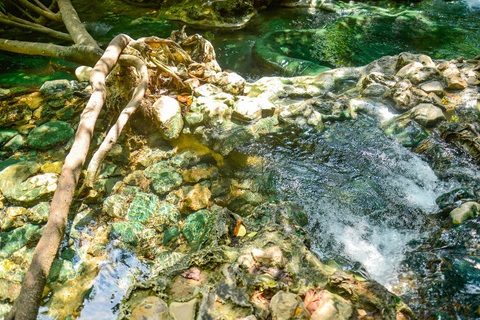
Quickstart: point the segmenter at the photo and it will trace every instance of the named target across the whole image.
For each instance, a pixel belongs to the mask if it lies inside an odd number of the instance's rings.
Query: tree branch
[[[21,41],[5,39],[0,39],[0,50],[3,50],[18,53],[32,55],[39,55],[43,56],[56,57],[81,64],[93,66],[102,55],[102,50],[98,48],[99,49],[94,52],[90,46],[75,45],[67,47],[68,46],[62,46],[49,43],[34,43],[25,41]]]
[[[49,10],[45,10],[38,6],[29,2],[28,0],[18,0],[19,4],[20,3],[29,9],[43,17],[47,18],[47,19],[55,21],[62,22],[62,18],[61,14],[57,13],[54,13]]]
[[[73,41],[72,37],[68,34],[34,23],[12,16],[6,17],[2,15],[0,18],[0,23],[12,26],[43,33],[49,36],[60,39],[64,40]]]
[[[148,70],[144,61],[137,57],[129,55],[122,55],[120,57],[120,63],[123,65],[127,65],[135,67],[140,77],[139,83],[131,99],[119,116],[115,124],[111,128],[100,146],[93,156],[89,163],[85,180],[85,185],[91,188],[92,187],[99,167],[102,162],[108,153],[113,147],[117,141],[125,125],[128,121],[130,117],[136,110],[143,98],[148,85]]]
[[[101,58],[96,64],[90,76],[90,82],[93,88],[93,92],[82,114],[73,145],[65,160],[56,190],[53,196],[51,204],[49,218],[39,242],[35,249],[31,265],[23,281],[20,294],[15,301],[11,311],[7,316],[5,320],[36,320],[45,284],[55,257],[57,253],[66,228],[69,208],[73,199],[75,189],[79,179],[80,173],[85,161],[93,134],[95,123],[104,104],[106,96],[106,90],[105,79],[117,62],[122,51],[128,44],[131,38],[122,34],[114,38]]]
[[[74,8],[69,0],[58,0],[59,10],[61,13],[63,21],[67,30],[72,37],[74,42],[78,44],[91,46],[97,49],[100,49],[97,43],[93,38],[87,31],[84,25],[80,20]]]

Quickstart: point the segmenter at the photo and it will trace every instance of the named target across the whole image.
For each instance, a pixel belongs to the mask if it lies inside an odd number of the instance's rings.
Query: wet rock
[[[210,231],[209,229],[210,227],[212,216],[210,211],[204,209],[193,213],[189,215],[185,222],[182,232],[189,243],[193,244],[193,247],[198,247],[203,239],[203,237],[207,236]]]
[[[24,215],[26,209],[22,207],[9,207],[3,210],[3,215],[0,216],[0,230],[5,231],[6,231],[23,226],[25,222]]]
[[[198,88],[195,92],[196,98],[194,98],[190,109],[193,112],[202,114],[204,123],[211,126],[220,126],[230,119],[232,112],[231,107],[234,103],[234,99],[233,95],[219,91],[220,89],[210,84],[206,84]],[[219,93],[208,95],[209,92],[217,92]],[[209,86],[206,88],[202,87]]]
[[[208,187],[199,185],[201,184],[196,184],[188,193],[184,200],[184,205],[189,209],[193,211],[197,211],[203,209],[207,207],[210,201],[211,196],[211,192]]]
[[[74,98],[73,92],[77,91],[81,91],[86,85],[82,85],[75,81],[61,80],[55,80],[51,81],[47,81],[40,87],[39,91],[43,96],[46,101],[48,101],[50,106],[56,108],[64,107],[66,102],[65,103],[65,99],[70,99]]]
[[[255,260],[263,265],[281,268],[284,268],[288,261],[285,257],[281,249],[277,246],[273,246],[263,250],[259,249],[252,249],[252,255]]]
[[[425,127],[432,127],[442,121],[447,120],[441,109],[431,104],[423,103],[416,106],[412,111],[412,115],[415,120],[420,124]]]
[[[430,135],[416,122],[408,118],[392,118],[392,119],[382,124],[385,134],[392,137],[400,143],[405,146],[410,147],[415,147],[424,139]]]
[[[412,71],[407,73],[406,76],[413,84],[418,84],[425,81],[439,78],[440,75],[437,69],[433,67],[423,67],[421,68],[412,70]]]
[[[412,87],[411,83],[408,79],[404,79],[396,84],[393,89],[393,93],[392,97],[395,103],[395,109],[401,112],[406,111],[410,109],[415,105],[417,100],[411,91]]]
[[[431,82],[427,82],[421,85],[420,88],[428,94],[433,92],[434,93],[439,96],[443,96],[444,92],[443,91],[444,88],[441,82],[439,81],[429,81]]]
[[[353,312],[353,308],[351,304],[346,300],[340,296],[332,293],[326,290],[322,290],[319,294],[319,299],[318,304],[316,309],[311,316],[310,320],[346,320],[351,318]]]
[[[56,189],[57,183],[58,178],[56,174],[52,173],[46,173],[40,175],[34,176],[21,183],[17,185],[13,188],[5,191],[4,194],[8,201],[15,204],[16,203],[29,206],[34,205],[42,201],[48,200]]]
[[[7,127],[15,125],[21,125],[26,123],[30,120],[32,116],[32,112],[25,103],[18,103],[6,105],[2,103],[0,106],[0,127]]]
[[[163,201],[159,203],[158,207],[153,216],[149,221],[150,225],[154,226],[154,228],[160,232],[162,232],[171,227],[171,226],[179,221],[181,215],[176,206],[166,201]],[[175,229],[169,229],[171,234],[170,236],[173,238],[176,237],[176,233],[177,233]]]
[[[406,52],[403,52],[398,55],[397,63],[396,61],[396,65],[397,71],[406,65],[407,65],[413,62],[417,62],[420,63],[425,66],[430,67],[435,67],[435,63],[433,61],[429,56],[422,54],[414,54]]]
[[[300,298],[295,294],[282,291],[278,291],[273,297],[270,303],[270,308],[272,315],[273,319],[281,320],[300,319],[310,319],[310,313],[306,310],[305,306]]]
[[[49,216],[50,204],[51,203],[45,202],[41,202],[33,207],[28,209],[25,214],[27,218],[28,221],[34,224],[42,224],[47,222]]]
[[[174,320],[194,320],[195,318],[196,309],[197,303],[197,299],[193,299],[187,302],[173,302],[171,303],[169,308],[171,313]]]
[[[54,113],[51,108],[47,105],[42,105],[33,112],[33,119],[38,120],[40,120],[44,121],[44,119],[50,119],[54,114]]]
[[[34,93],[24,95],[20,98],[19,102],[24,103],[28,106],[30,110],[35,110],[40,107],[43,103],[43,97],[41,93],[39,92],[32,92]]]
[[[220,87],[225,92],[234,95],[241,95],[244,93],[244,89],[246,85],[246,82],[244,78],[237,74],[232,72],[219,72],[208,78],[208,81]]]
[[[74,133],[73,129],[68,123],[61,121],[52,121],[44,124],[32,130],[29,134],[27,138],[27,144],[31,147],[41,149],[47,149],[72,137]]]
[[[250,122],[255,121],[263,117],[272,116],[276,110],[275,105],[270,102],[266,99],[262,99],[245,97],[238,97],[238,99],[235,103],[233,109],[232,118],[245,122]]]
[[[4,149],[8,149],[14,152],[15,151],[21,147],[25,145],[26,142],[24,137],[22,135],[18,134],[11,139],[4,145]]]
[[[108,197],[107,197],[103,203],[102,210],[102,212],[113,218],[123,218],[126,216],[128,209],[128,205],[127,203],[128,197],[124,195],[119,194],[115,194]]]
[[[159,208],[160,200],[157,195],[140,192],[138,192],[133,199],[128,210],[127,214],[128,220],[138,222],[143,222],[153,217]]]
[[[460,207],[456,208],[450,212],[450,216],[454,224],[459,224],[466,220],[470,218],[472,218],[480,213],[480,204],[476,202],[469,201],[462,204]]]
[[[169,318],[168,310],[168,306],[165,301],[155,296],[150,296],[143,300],[133,311],[130,320],[168,320]]]
[[[153,104],[152,109],[154,118],[159,125],[162,135],[168,140],[172,140],[178,138],[182,130],[184,125],[180,105],[177,100],[167,96],[162,96]]]
[[[115,237],[120,237],[121,240],[126,243],[134,246],[138,245],[139,237],[145,229],[145,228],[141,223],[137,222],[115,222],[110,225],[109,233]]]
[[[459,90],[467,88],[468,86],[467,82],[463,79],[457,67],[453,64],[448,64],[448,67],[443,71],[443,75],[447,84],[447,88],[450,89]]]
[[[178,187],[182,184],[182,176],[178,173],[174,167],[165,162],[160,162],[148,167],[144,171],[144,175],[151,180],[152,187],[157,194],[163,195],[169,192]]]
[[[187,125],[192,127],[197,126],[202,124],[204,119],[203,114],[198,112],[190,112],[185,115],[185,122]]]
[[[17,185],[21,183],[31,176],[39,171],[41,167],[39,163],[31,161],[24,161],[9,166],[0,172],[0,191],[5,194],[7,192],[12,189]]]
[[[421,69],[424,67],[423,64],[422,64],[418,62],[412,62],[404,66],[397,72],[396,76],[402,78],[407,78],[408,76],[409,75],[416,71]]]
[[[75,115],[75,110],[74,106],[70,105],[56,111],[55,114],[58,120],[68,120],[72,119]]]
[[[210,179],[215,173],[217,171],[215,167],[202,166],[198,166],[200,167],[193,168],[186,171],[182,173],[183,179],[184,183],[196,183],[205,180]]]
[[[8,128],[1,128],[0,131],[0,146],[7,142],[18,133],[16,130]]]
[[[40,236],[39,231],[39,226],[28,224],[8,232],[2,232],[0,236],[0,259],[5,259],[7,258],[30,242],[38,240]]]

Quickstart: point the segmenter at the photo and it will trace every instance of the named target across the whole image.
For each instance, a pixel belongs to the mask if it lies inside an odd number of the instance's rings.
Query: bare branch
[[[43,17],[44,17],[50,20],[62,22],[62,16],[58,13],[53,13],[49,10],[47,11],[36,5],[31,3],[27,0],[18,0],[22,5]]]
[[[93,66],[102,54],[101,50],[92,52],[92,48],[87,46],[81,46],[77,45],[66,47],[68,46],[62,46],[49,43],[36,43],[24,41],[19,41],[0,38],[0,50],[3,50],[23,54],[56,57],[81,64]]]
[[[6,316],[6,320],[36,320],[45,284],[55,257],[57,253],[67,225],[69,208],[73,199],[75,189],[79,179],[80,173],[85,161],[93,134],[95,123],[104,104],[106,96],[106,90],[105,79],[117,62],[121,52],[128,44],[131,38],[125,35],[118,35],[112,40],[104,54],[96,64],[90,76],[90,81],[93,88],[93,92],[82,114],[73,145],[65,160],[56,190],[53,196],[51,204],[49,218],[42,235],[35,249],[30,267],[23,281],[20,294],[15,301],[10,313]]]
[[[55,13],[49,9],[51,8],[48,8],[42,3],[38,0],[34,0],[34,1],[36,4],[38,6],[44,10],[53,14]]]
[[[14,4],[13,5],[19,9],[22,13],[33,21],[38,22],[39,22],[39,19],[36,18],[29,14],[23,7],[19,6],[16,2],[13,2],[9,1]]]
[[[69,0],[59,0],[58,3],[59,7],[62,17],[64,23],[67,30],[72,37],[75,43],[78,44],[91,46],[99,49],[97,42],[93,38],[87,31],[84,25],[79,18],[74,8]]]
[[[13,16],[5,17],[0,16],[0,23],[25,29],[43,33],[55,38],[72,41],[72,37],[68,34],[58,31],[52,29],[47,27],[18,18]]]
[[[137,57],[129,55],[122,55],[120,57],[120,63],[123,65],[127,65],[134,66],[140,76],[139,83],[131,99],[119,116],[115,124],[111,128],[100,146],[93,156],[88,166],[87,172],[85,180],[85,185],[92,188],[99,167],[102,162],[108,153],[113,147],[117,141],[125,125],[131,116],[135,111],[143,98],[148,85],[148,72],[147,67],[143,60]]]

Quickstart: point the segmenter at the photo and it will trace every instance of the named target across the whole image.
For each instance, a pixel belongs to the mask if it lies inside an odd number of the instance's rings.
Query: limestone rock
[[[322,290],[320,293],[320,298],[318,307],[315,311],[311,316],[310,320],[346,320],[351,318],[353,310],[353,308],[349,302],[340,296],[332,293],[326,290]]]
[[[255,260],[263,265],[281,268],[284,268],[288,261],[284,255],[281,249],[277,246],[273,246],[263,250],[259,249],[252,249],[252,255]]]
[[[246,82],[244,78],[237,74],[232,72],[219,72],[210,77],[209,77],[208,81],[222,88],[224,92],[226,92],[235,95],[241,95],[244,93],[244,89],[246,85]]]
[[[174,320],[194,320],[195,318],[195,314],[197,303],[197,299],[193,299],[187,302],[172,302],[170,305],[170,311]]]
[[[180,105],[177,100],[167,96],[162,96],[154,103],[152,107],[155,119],[159,125],[161,130],[162,135],[168,140],[172,140],[178,138],[182,130],[184,125]]]
[[[74,131],[72,127],[67,123],[62,121],[52,121],[54,122],[49,122],[37,127],[30,132],[27,138],[27,144],[31,147],[41,149],[46,149],[51,147],[70,138],[74,135]]]
[[[28,221],[34,224],[42,224],[47,222],[49,216],[50,204],[51,203],[46,202],[42,202],[40,203],[39,203],[33,207],[28,209],[25,213]]]
[[[0,172],[0,191],[5,194],[7,191],[12,189],[17,185],[24,181],[29,177],[39,171],[41,167],[39,163],[31,161],[24,161],[9,166]]]
[[[415,120],[420,124],[425,127],[433,127],[438,123],[442,121],[446,120],[442,110],[432,104],[422,103],[417,106],[412,110],[412,114]]]
[[[443,75],[445,79],[447,84],[447,88],[450,89],[458,90],[467,88],[468,86],[467,82],[462,78],[460,72],[457,67],[453,64],[449,63],[447,68],[443,71]]]
[[[427,82],[421,85],[420,88],[427,93],[432,93],[432,92],[439,96],[443,96],[444,92],[443,91],[444,88],[441,82],[437,81],[429,81],[431,82]]]
[[[207,207],[210,201],[211,196],[211,192],[208,187],[199,185],[201,184],[196,184],[190,192],[189,192],[184,200],[184,203],[186,207],[193,211],[197,211],[203,209]]]
[[[462,204],[460,207],[456,208],[450,212],[450,216],[454,224],[459,224],[468,219],[472,218],[480,213],[480,204],[476,202],[470,201]]]
[[[232,118],[245,122],[250,122],[255,121],[263,117],[270,116],[274,114],[275,110],[275,105],[268,101],[268,99],[264,99],[244,97],[238,97],[238,99],[235,103],[233,109]]]
[[[306,309],[300,297],[299,298],[296,294],[280,291],[275,294],[271,300],[270,305],[270,309],[272,314],[272,318],[278,320],[303,319],[310,319],[310,313]]]
[[[0,106],[0,127],[7,127],[15,125],[19,125],[27,123],[32,117],[32,112],[29,108],[25,103],[17,103],[11,104],[6,105],[2,104]]]
[[[421,63],[417,62],[412,62],[404,66],[397,72],[396,76],[402,78],[406,78],[407,76],[415,71],[420,69],[424,67],[423,66]]]
[[[169,318],[168,310],[168,306],[165,301],[155,296],[150,296],[143,300],[133,311],[130,320],[168,320]]]
[[[44,173],[46,174],[36,175],[17,185],[13,188],[5,191],[4,196],[11,202],[16,204],[27,205],[34,205],[41,201],[44,201],[49,199],[55,190],[57,186],[57,182],[58,178],[56,174],[52,173]]]
[[[86,66],[80,66],[75,70],[75,74],[79,82],[88,82],[89,80],[92,69],[92,67]]]

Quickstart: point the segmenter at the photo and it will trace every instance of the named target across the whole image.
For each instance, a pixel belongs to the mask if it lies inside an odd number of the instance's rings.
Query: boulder
[[[74,135],[74,131],[72,127],[67,123],[62,121],[53,121],[44,124],[32,130],[29,134],[27,138],[27,144],[31,147],[39,149],[47,149],[70,138]]]
[[[319,294],[319,298],[318,305],[316,309],[311,316],[310,320],[346,320],[351,318],[353,312],[353,308],[351,304],[346,300],[340,296],[332,293],[326,290],[322,290]]]
[[[189,209],[193,211],[198,211],[198,210],[206,208],[209,204],[211,196],[211,192],[208,187],[199,185],[201,184],[196,184],[188,193],[184,200],[184,205]]]
[[[460,207],[456,208],[450,212],[450,216],[452,220],[453,223],[457,225],[468,219],[472,218],[480,213],[480,204],[476,202],[470,201],[463,203]]]
[[[49,199],[56,189],[58,177],[53,173],[46,173],[44,174],[36,175],[17,185],[14,188],[4,191],[4,195],[9,202],[26,206],[30,206]]]
[[[162,96],[154,103],[152,107],[154,118],[159,125],[161,133],[165,139],[169,140],[173,140],[179,137],[182,131],[184,123],[183,121],[180,104],[177,100],[167,96]]]
[[[11,190],[17,185],[21,183],[31,176],[35,174],[40,171],[41,166],[39,163],[31,161],[23,161],[9,166],[0,172],[0,191],[5,194]]]
[[[412,111],[412,115],[416,122],[425,127],[432,127],[442,121],[447,120],[441,109],[437,107],[432,104],[427,103],[423,103],[416,106]]]
[[[272,318],[278,320],[303,319],[307,320],[310,319],[310,313],[306,309],[302,299],[295,294],[282,291],[278,291],[272,298],[270,303],[270,307]]]

